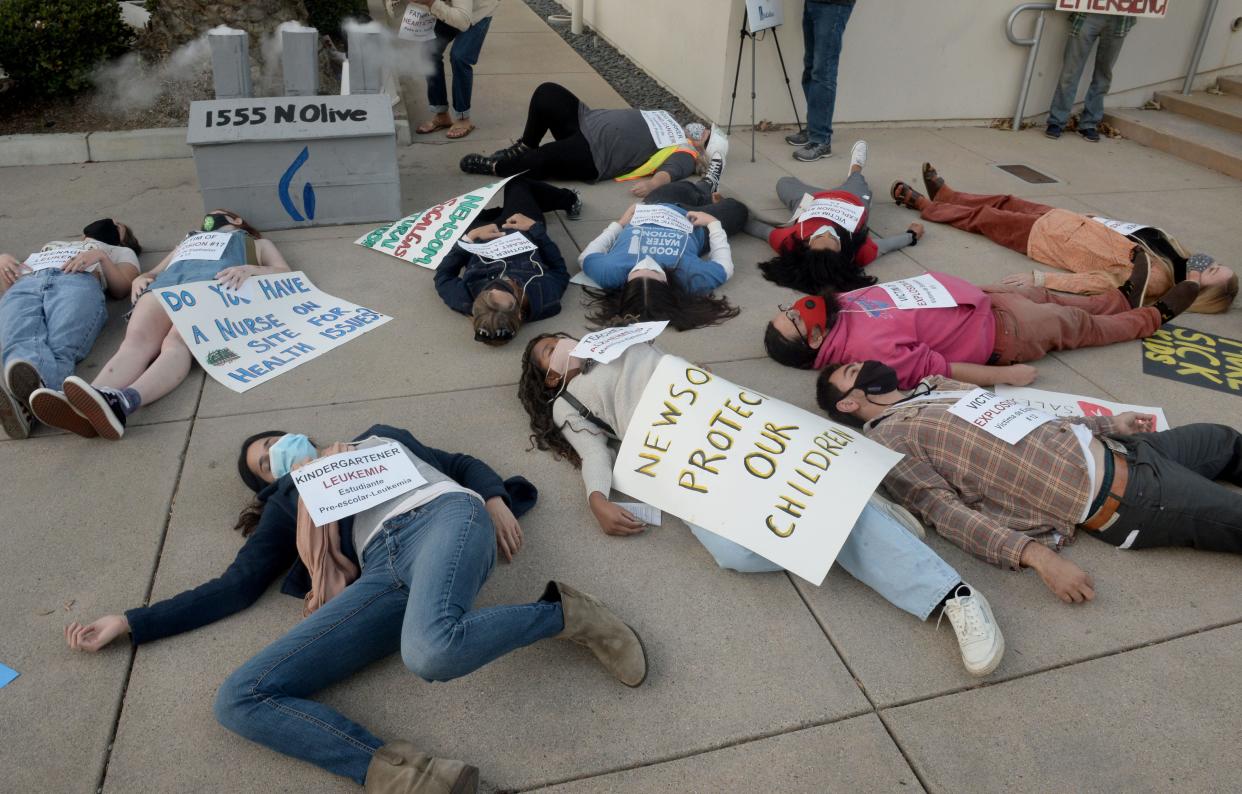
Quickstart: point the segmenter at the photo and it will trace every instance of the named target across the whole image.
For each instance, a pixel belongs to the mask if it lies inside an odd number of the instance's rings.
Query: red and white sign
[[[1056,7],[1057,11],[1077,12],[1157,18],[1165,18],[1170,0],[1057,0]]]
[[[930,274],[925,274],[918,277],[887,282],[877,285],[889,295],[895,307],[904,310],[936,308],[950,308],[959,305],[946,288]]]
[[[421,487],[428,482],[398,444],[390,442],[378,446],[352,450],[317,459],[293,472],[294,483],[316,527],[350,516]]]
[[[969,422],[977,427],[1011,445],[1016,444],[1032,431],[1056,417],[1031,407],[1022,400],[1012,397],[1001,397],[990,391],[979,388],[968,394],[948,409],[948,412]]]

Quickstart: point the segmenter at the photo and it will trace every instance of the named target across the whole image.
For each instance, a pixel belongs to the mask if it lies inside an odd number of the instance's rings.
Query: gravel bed
[[[571,33],[569,25],[548,25],[580,54],[632,107],[644,109],[664,109],[684,124],[691,121],[706,122],[633,62],[597,35],[591,28],[584,26],[584,32],[578,36]],[[522,0],[545,21],[550,14],[569,15],[569,11],[553,0]]]

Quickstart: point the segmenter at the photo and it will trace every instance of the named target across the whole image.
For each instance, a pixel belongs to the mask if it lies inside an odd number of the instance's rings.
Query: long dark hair
[[[273,430],[267,430],[249,436],[242,443],[238,459],[238,472],[245,485],[257,496],[240,512],[234,528],[242,533],[243,537],[248,537],[257,527],[266,503],[257,497],[258,493],[268,485],[251,470],[247,464],[247,453],[249,448],[253,443],[266,438],[285,435],[285,431]]]
[[[791,239],[789,247],[775,257],[759,263],[758,267],[765,278],[779,285],[794,289],[807,294],[815,294],[825,290],[844,292],[872,285],[878,280],[867,274],[854,262],[860,243],[854,243],[855,239],[866,240],[866,228],[842,240],[841,251],[812,250],[804,240]]]
[[[235,225],[246,232],[255,239],[262,239],[262,234],[249,223],[239,214],[227,208],[217,208],[210,211],[208,214],[223,214],[240,219],[240,223]]]
[[[566,458],[578,469],[581,465],[581,459],[553,420],[553,398],[557,391],[546,386],[546,373],[540,371],[533,361],[533,350],[536,344],[547,338],[571,338],[567,333],[540,333],[528,343],[522,358],[522,369],[518,387],[518,397],[530,419],[530,449],[551,450],[556,458]]]
[[[784,365],[808,370],[813,367],[819,351],[800,337],[790,339],[781,334],[771,321],[765,328],[764,340],[765,348],[771,358]],[[825,304],[827,318],[825,334],[833,328],[841,310],[840,302],[836,294],[827,291],[819,296]]]
[[[718,325],[738,315],[740,310],[723,297],[712,294],[691,294],[671,279],[667,281],[651,278],[635,278],[627,281],[620,290],[610,291],[584,287],[588,300],[586,304],[588,321],[598,326],[609,326],[639,322],[666,320],[678,331]]]

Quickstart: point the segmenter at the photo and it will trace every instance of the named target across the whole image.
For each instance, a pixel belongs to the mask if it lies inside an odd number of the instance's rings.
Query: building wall
[[[848,25],[840,67],[836,120],[845,122],[951,121],[1012,117],[1028,49],[1010,44],[1003,33],[1006,19],[1017,3],[997,0],[858,0]],[[587,24],[704,116],[723,123],[728,117],[744,7],[742,0],[583,0]],[[1128,38],[1116,67],[1108,106],[1139,106],[1153,91],[1181,87],[1208,0],[1176,0],[1164,20],[1140,20]],[[1219,70],[1242,72],[1242,33],[1229,30],[1235,19],[1242,18],[1242,0],[1221,0],[1200,66],[1196,87],[1208,83]],[[1064,13],[1045,12],[1046,25],[1026,107],[1027,117],[1045,112],[1054,90],[1067,28]],[[756,43],[757,118],[785,123],[794,119],[771,34]],[[806,118],[800,83],[803,51],[800,22],[804,0],[784,0],[785,24],[777,30],[800,116]],[[734,121],[750,123],[750,42],[745,43]],[[1015,25],[1019,38],[1031,35],[1036,12],[1025,12]]]

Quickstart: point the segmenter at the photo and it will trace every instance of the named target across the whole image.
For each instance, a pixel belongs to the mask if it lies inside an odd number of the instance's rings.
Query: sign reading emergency
[[[22,263],[33,272],[54,268],[61,268],[76,256],[87,249],[82,245],[68,245],[59,248],[32,254]]]

